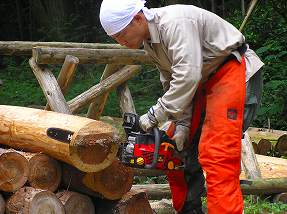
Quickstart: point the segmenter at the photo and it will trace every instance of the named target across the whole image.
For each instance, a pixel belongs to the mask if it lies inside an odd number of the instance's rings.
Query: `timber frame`
[[[87,117],[93,119],[98,119],[102,113],[108,96],[112,90],[116,90],[120,103],[121,113],[128,112],[136,112],[130,90],[127,85],[127,81],[139,72],[140,68],[140,64],[153,64],[150,56],[143,50],[136,50],[128,49],[116,44],[76,43],[52,42],[35,42],[7,41],[9,42],[0,41],[0,55],[15,55],[32,56],[29,61],[32,70],[39,83],[42,90],[47,100],[45,109],[67,114],[74,114],[82,108],[89,105],[89,109],[87,113]],[[64,96],[72,83],[76,70],[78,64],[84,64],[89,63],[106,64],[100,82],[69,101],[66,101]],[[249,137],[246,131],[244,139],[242,139],[242,167],[248,179],[260,179],[261,175],[258,163]],[[62,68],[57,80],[53,73],[47,66],[49,64],[62,64]]]

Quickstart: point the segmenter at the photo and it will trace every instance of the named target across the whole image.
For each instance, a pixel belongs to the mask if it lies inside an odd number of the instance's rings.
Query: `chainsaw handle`
[[[147,169],[151,169],[155,168],[158,160],[158,154],[160,146],[160,140],[161,140],[160,136],[160,132],[158,128],[156,127],[154,128],[153,129],[153,133],[155,137],[155,147],[153,156],[153,160],[151,164],[149,164],[145,165],[146,170]]]

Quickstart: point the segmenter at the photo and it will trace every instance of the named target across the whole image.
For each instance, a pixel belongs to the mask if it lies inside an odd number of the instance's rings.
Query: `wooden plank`
[[[152,61],[146,51],[138,49],[98,49],[76,48],[64,48],[42,47],[36,47],[32,49],[32,55],[35,60],[37,64],[62,64],[64,61],[66,55],[72,55],[79,58],[81,64],[87,64],[91,63],[96,64],[122,64],[128,65],[143,64],[141,63],[148,64],[152,64]]]

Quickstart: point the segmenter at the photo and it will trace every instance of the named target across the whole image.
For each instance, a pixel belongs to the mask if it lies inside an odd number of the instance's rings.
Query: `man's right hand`
[[[173,140],[176,142],[176,146],[178,151],[182,151],[184,147],[185,143],[189,141],[189,127],[188,127],[181,125],[177,125],[176,128],[175,133],[172,139]]]

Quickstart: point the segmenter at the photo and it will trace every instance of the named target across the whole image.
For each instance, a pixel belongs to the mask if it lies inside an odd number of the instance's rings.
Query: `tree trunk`
[[[43,47],[47,47],[68,48],[80,48],[99,49],[124,49],[124,46],[122,46],[118,44],[112,44],[92,43],[82,43],[62,42],[41,42],[21,41],[0,41],[0,55],[7,55],[32,56],[32,48],[38,46]]]
[[[28,176],[29,173],[28,162],[22,155],[13,150],[8,149],[10,150],[2,149],[0,147],[0,190],[2,191],[9,192],[13,192],[21,188],[26,183]]]
[[[36,189],[48,190],[52,192],[56,191],[61,181],[62,174],[62,170],[59,162],[52,158],[47,155],[41,153],[37,153],[19,152],[21,154],[28,160],[29,166],[29,172],[28,181],[31,187],[35,188]]]
[[[137,213],[152,214],[153,212],[150,205],[145,192],[139,191],[129,191],[118,201],[113,201],[115,202],[104,200],[99,199],[96,201],[97,205],[97,214],[103,214],[101,213],[108,214],[135,214]]]
[[[88,196],[80,194],[75,192],[67,191],[61,191],[63,192],[58,192],[56,195],[60,200],[64,206],[65,212],[67,214],[95,214],[95,207],[92,201]]]
[[[75,48],[60,48],[40,47],[36,47],[32,49],[32,55],[35,60],[37,64],[63,64],[66,55],[72,55],[79,58],[81,64],[90,64],[88,63],[97,64],[121,64],[132,65],[145,63],[146,64],[151,64],[152,62],[149,56],[146,51],[142,50],[126,49],[97,49]]]
[[[69,189],[93,196],[97,197],[101,196],[107,199],[113,200],[117,200],[121,198],[125,193],[129,191],[132,185],[133,179],[133,174],[131,169],[123,165],[116,159],[110,166],[103,170],[99,172],[93,173],[84,173],[77,170],[75,168],[68,165],[64,165],[63,172],[63,182],[64,186],[69,188]]]
[[[120,140],[113,127],[100,121],[91,120],[87,118],[47,111],[36,109],[21,107],[0,105],[0,123],[4,125],[0,125],[0,139],[1,143],[15,148],[18,148],[33,152],[42,152],[52,157],[73,165],[83,171],[90,172],[94,172],[99,171],[109,166],[112,162],[116,155],[118,146]]]
[[[248,180],[245,184],[241,184],[241,189],[243,194],[246,195],[257,195],[272,194],[286,192],[287,190],[287,178],[278,178],[274,179],[268,179],[252,180]],[[132,190],[137,191],[142,191],[146,192],[149,200],[159,200],[163,198],[171,198],[171,196],[170,189],[168,184],[147,184],[145,185],[133,185]]]
[[[19,213],[23,214],[46,213],[52,213],[63,214],[65,213],[64,208],[61,202],[56,196],[55,194],[49,191],[39,190],[35,189],[31,187],[23,187],[11,196],[8,200],[6,206],[6,213],[9,214],[19,214]]]

